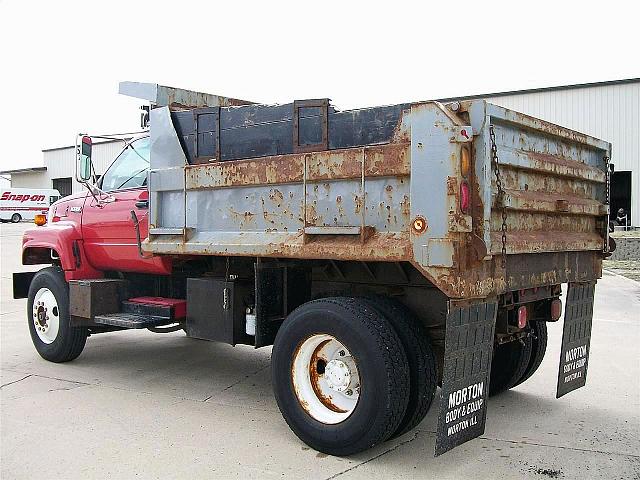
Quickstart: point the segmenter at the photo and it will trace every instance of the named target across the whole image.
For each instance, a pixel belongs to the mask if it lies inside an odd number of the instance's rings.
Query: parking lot
[[[562,322],[549,325],[549,349],[540,369],[527,383],[490,400],[485,435],[434,459],[436,408],[414,431],[349,459],[332,457],[312,451],[292,434],[280,415],[271,392],[269,348],[234,347],[186,338],[183,333],[157,335],[146,331],[110,333],[91,337],[82,355],[74,363],[54,364],[42,360],[32,347],[25,318],[26,300],[12,300],[11,272],[30,268],[20,265],[20,235],[30,224],[1,225],[1,425],[1,477],[8,478],[302,478],[309,479],[430,478],[447,479],[470,478],[546,478],[615,479],[640,478],[640,283],[607,272],[598,283],[587,386],[556,401],[555,394]]]

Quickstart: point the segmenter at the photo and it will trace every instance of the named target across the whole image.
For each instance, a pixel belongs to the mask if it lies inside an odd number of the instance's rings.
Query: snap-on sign
[[[12,194],[8,191],[4,192],[0,198],[0,200],[25,202],[28,201],[45,201],[45,196],[36,194],[32,195],[28,194]]]

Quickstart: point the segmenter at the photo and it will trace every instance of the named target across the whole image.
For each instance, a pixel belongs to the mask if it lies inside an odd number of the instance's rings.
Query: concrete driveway
[[[587,386],[556,401],[555,392],[562,323],[549,324],[549,349],[540,369],[528,382],[489,401],[486,434],[438,458],[433,458],[436,408],[414,432],[350,458],[334,458],[309,449],[292,434],[281,417],[271,393],[269,364],[270,350],[230,346],[189,339],[180,333],[159,335],[148,332],[118,332],[90,337],[82,355],[74,362],[60,365],[42,361],[31,345],[25,317],[26,300],[12,300],[11,272],[21,270],[19,249],[22,233],[29,225],[2,224],[1,231],[1,396],[1,478],[28,478],[260,478],[349,479],[394,478],[481,479],[533,478],[619,479],[640,478],[640,283],[608,273],[598,284]]]

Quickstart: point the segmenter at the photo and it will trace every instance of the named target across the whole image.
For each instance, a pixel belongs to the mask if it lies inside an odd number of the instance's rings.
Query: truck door
[[[140,234],[142,239],[146,238],[148,230],[147,216],[148,212],[148,199],[147,180],[150,146],[148,137],[134,141],[125,148],[103,175],[99,183],[101,189],[110,195],[105,201],[98,201],[89,194],[83,207],[82,228],[85,254],[95,269],[106,270],[131,271],[162,274],[168,272],[166,264],[160,257],[142,258],[138,250],[135,226],[130,212],[135,211],[140,223]]]

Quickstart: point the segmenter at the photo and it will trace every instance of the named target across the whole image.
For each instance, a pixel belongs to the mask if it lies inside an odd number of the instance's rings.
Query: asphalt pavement
[[[267,478],[342,479],[401,478],[474,479],[621,479],[640,478],[640,283],[605,271],[597,286],[587,386],[559,399],[554,399],[563,322],[549,324],[549,348],[539,371],[523,385],[489,400],[486,434],[434,459],[433,455],[437,412],[435,407],[415,430],[364,453],[344,459],[315,452],[297,439],[282,419],[270,389],[270,348],[235,347],[186,338],[183,333],[155,334],[145,331],[127,331],[91,336],[81,357],[67,364],[52,364],[40,358],[30,343],[25,311],[26,300],[12,300],[11,272],[38,269],[20,265],[20,240],[28,224],[0,225],[0,382],[0,475],[1,479],[186,478]]]

